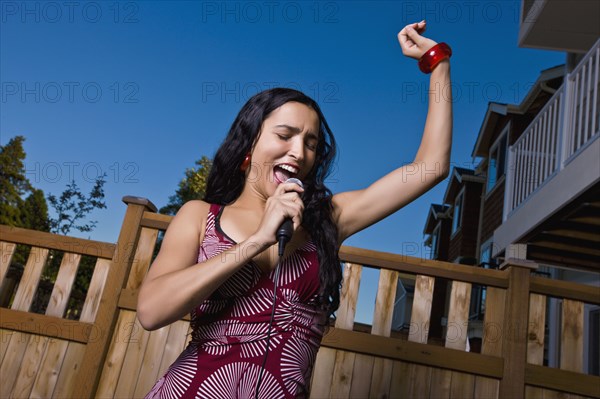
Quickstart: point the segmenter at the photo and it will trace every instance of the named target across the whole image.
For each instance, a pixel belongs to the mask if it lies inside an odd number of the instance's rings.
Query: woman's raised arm
[[[397,169],[379,179],[365,189],[340,193],[333,196],[334,218],[338,226],[340,242],[355,233],[381,220],[414,200],[445,178],[449,172],[452,132],[452,102],[450,80],[450,63],[447,59],[440,62],[431,73],[428,112],[421,142],[413,162]],[[411,58],[420,59],[423,54],[437,43],[420,35],[425,31],[425,21],[422,22],[408,25],[399,32],[398,37],[403,54]]]

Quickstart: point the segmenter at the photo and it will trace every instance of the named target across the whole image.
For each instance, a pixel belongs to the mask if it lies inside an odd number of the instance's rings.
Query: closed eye
[[[312,151],[316,151],[317,144],[316,142],[310,141],[311,142],[307,142],[306,145],[307,148]]]
[[[308,133],[306,137],[306,146],[312,151],[316,151],[318,144],[318,136],[313,133]]]

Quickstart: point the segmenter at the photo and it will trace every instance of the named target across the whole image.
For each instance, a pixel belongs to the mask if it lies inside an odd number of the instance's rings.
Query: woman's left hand
[[[398,39],[404,55],[411,58],[420,59],[424,53],[437,44],[436,42],[421,35],[426,30],[426,23],[423,19],[423,21],[405,26],[398,34]]]

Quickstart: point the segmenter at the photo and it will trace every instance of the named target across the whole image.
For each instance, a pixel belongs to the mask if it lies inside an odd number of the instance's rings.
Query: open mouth
[[[293,178],[297,176],[299,169],[295,167],[288,164],[278,164],[280,165],[275,165],[274,170],[274,176],[275,182],[279,184],[284,182],[290,178]]]

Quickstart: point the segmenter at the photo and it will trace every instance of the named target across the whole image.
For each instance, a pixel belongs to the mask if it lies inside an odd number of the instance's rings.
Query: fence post
[[[508,270],[509,278],[509,286],[506,294],[502,349],[504,361],[503,373],[499,388],[499,398],[525,398],[525,368],[527,361],[527,339],[529,315],[529,304],[530,272],[538,267],[537,263],[526,260],[526,244],[510,244],[506,250],[506,258],[499,268]]]
[[[118,315],[118,301],[120,293],[126,283],[132,264],[141,229],[140,224],[145,211],[157,212],[157,207],[145,198],[126,196],[122,200],[128,205],[115,250],[100,301],[100,304],[94,324],[95,331],[98,332],[96,339],[87,343],[77,379],[77,383],[73,390],[72,398],[89,398],[93,397],[97,388]]]

